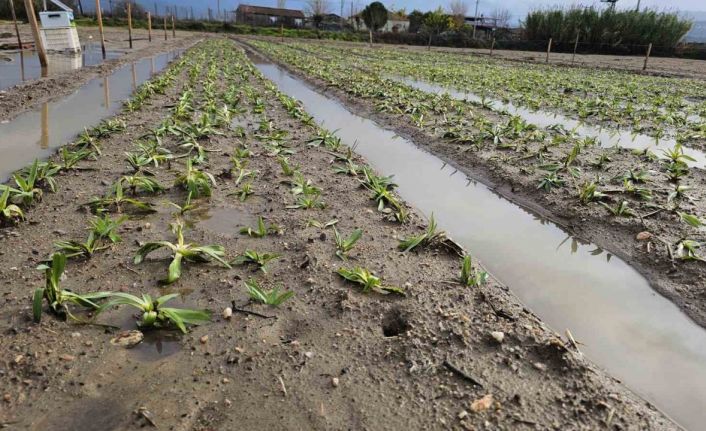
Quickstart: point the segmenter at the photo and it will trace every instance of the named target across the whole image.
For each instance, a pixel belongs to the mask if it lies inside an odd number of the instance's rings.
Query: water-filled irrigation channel
[[[117,68],[110,76],[92,79],[70,95],[53,102],[44,103],[39,109],[26,112],[5,123],[0,123],[0,180],[4,180],[13,172],[29,164],[36,158],[46,158],[59,147],[72,139],[85,128],[89,128],[99,123],[102,119],[113,115],[121,109],[123,101],[141,84],[149,79],[155,73],[165,68],[169,62],[178,56],[181,51],[174,51],[148,58]]]
[[[257,57],[252,57],[258,69],[283,92],[299,100],[318,123],[333,131],[348,145],[353,146],[382,174],[394,174],[402,197],[428,215],[434,213],[441,227],[479,259],[501,281],[546,322],[559,331],[569,328],[575,337],[586,345],[581,348],[589,357],[684,426],[694,430],[701,429],[706,418],[706,366],[706,331],[691,321],[671,302],[654,292],[644,278],[623,261],[591,245],[575,241],[555,225],[541,220],[479,184],[475,184],[434,156],[421,150],[412,143],[347,110],[342,104],[322,95],[280,68]]]
[[[593,126],[557,113],[539,110],[533,110],[496,100],[487,100],[492,102],[492,109],[499,111],[504,111],[520,117],[528,123],[544,128],[557,124],[562,125],[567,131],[572,131],[581,137],[587,137],[596,138],[602,147],[618,146],[624,148],[642,150],[650,148],[658,157],[663,155],[661,150],[674,147],[677,141],[672,138],[662,138],[658,140],[651,136],[611,127]],[[425,92],[438,94],[445,93],[454,99],[481,102],[482,98],[476,94],[424,81],[406,77],[398,77],[388,76],[388,78]],[[695,162],[689,162],[690,165],[706,168],[706,153],[692,148],[684,148],[684,153],[694,158]]]

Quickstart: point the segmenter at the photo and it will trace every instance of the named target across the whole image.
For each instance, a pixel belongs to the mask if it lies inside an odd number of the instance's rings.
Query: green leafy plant
[[[264,220],[261,216],[258,216],[257,228],[245,227],[241,228],[239,232],[242,234],[247,235],[251,237],[260,238],[264,237],[268,234],[278,234],[281,232],[281,228],[275,224],[271,224],[267,227]]]
[[[627,201],[620,201],[620,203],[614,207],[611,206],[603,202],[598,202],[602,205],[607,209],[615,216],[627,217],[631,217],[635,216],[635,212],[630,208]]]
[[[10,189],[5,187],[0,196],[0,220],[4,223],[13,223],[19,220],[24,219],[24,214],[22,210],[16,205],[8,202],[10,195]]]
[[[288,209],[321,209],[325,208],[325,203],[320,200],[320,195],[299,195],[295,204],[287,206]]]
[[[310,226],[316,227],[320,229],[326,229],[330,227],[334,227],[339,221],[338,219],[333,219],[326,222],[322,222],[318,220],[314,219],[309,219],[306,223],[306,227],[312,227]]]
[[[79,294],[61,288],[61,281],[66,265],[66,256],[61,253],[54,253],[49,264],[38,265],[37,269],[45,271],[45,287],[36,289],[33,296],[33,320],[38,324],[41,320],[43,303],[45,299],[52,313],[61,317],[69,317],[77,321],[82,321],[73,315],[69,308],[71,304],[87,308],[95,309],[99,309],[98,301],[107,297],[112,293],[108,292],[99,292],[84,294]]]
[[[473,268],[471,255],[467,255],[463,257],[462,262],[460,276],[460,280],[463,285],[470,287],[477,287],[485,283],[489,277],[487,272],[478,270]]]
[[[363,286],[363,292],[367,293],[371,291],[376,291],[380,293],[394,293],[404,295],[404,291],[398,287],[390,286],[384,286],[380,278],[371,273],[367,268],[357,267],[350,269],[341,267],[337,271],[338,274],[346,280]]]
[[[698,228],[704,226],[705,223],[697,216],[695,215],[677,211],[677,215],[681,218],[680,219],[689,225]]]
[[[294,291],[287,291],[280,293],[280,287],[278,286],[270,290],[266,290],[259,286],[256,280],[250,279],[244,283],[252,300],[276,307],[283,303],[294,295]]]
[[[699,242],[692,240],[687,239],[683,239],[678,242],[675,254],[678,257],[683,260],[693,260],[704,261],[704,258],[698,254],[698,249],[702,246]]]
[[[177,240],[176,244],[166,241],[161,241],[149,242],[140,247],[134,258],[134,263],[139,264],[151,253],[162,248],[166,248],[171,251],[172,261],[169,266],[167,278],[163,282],[167,284],[171,284],[180,278],[181,272],[182,260],[189,262],[207,262],[210,258],[216,260],[224,266],[230,269],[230,265],[223,258],[225,254],[224,247],[217,245],[209,245],[201,246],[190,243],[186,243],[183,234],[183,224],[179,221],[170,224],[170,227]]]
[[[123,188],[129,189],[134,196],[137,192],[152,193],[162,192],[165,188],[162,186],[155,180],[146,176],[140,175],[128,175],[120,178],[119,181]]]
[[[404,252],[407,252],[421,245],[428,245],[437,240],[443,239],[445,237],[445,233],[441,231],[437,231],[437,225],[434,217],[432,213],[429,224],[426,230],[423,234],[411,237],[401,240],[397,248]]]
[[[91,209],[94,213],[115,210],[120,214],[126,206],[131,206],[136,212],[153,212],[155,211],[151,203],[132,198],[125,197],[123,187],[121,182],[118,182],[106,196],[102,198],[93,198],[88,204]]]
[[[177,177],[174,185],[183,187],[185,189],[195,198],[202,196],[210,197],[212,193],[211,186],[216,184],[215,178],[210,173],[194,168],[190,159],[187,159],[186,164],[186,169],[184,173]]]
[[[354,230],[347,238],[343,238],[334,226],[334,239],[337,247],[336,256],[343,260],[347,260],[348,253],[352,250],[356,243],[362,236],[363,231],[359,229]]]
[[[584,184],[579,187],[579,199],[582,203],[586,204],[590,202],[598,201],[608,196],[605,193],[598,191],[598,185],[594,182],[589,182]]]
[[[246,250],[242,254],[238,256],[229,263],[233,265],[256,264],[263,273],[267,273],[267,265],[272,261],[276,259],[282,255],[275,253],[260,253],[256,251],[252,250]]]
[[[168,328],[173,325],[184,333],[187,333],[187,325],[199,325],[207,323],[211,320],[211,312],[207,310],[196,310],[179,308],[165,307],[164,304],[180,295],[179,293],[174,293],[162,296],[154,299],[148,294],[143,294],[141,298],[128,293],[119,292],[115,292],[110,295],[114,298],[106,303],[100,308],[99,313],[112,307],[126,305],[136,308],[142,313],[136,324],[141,328]]]

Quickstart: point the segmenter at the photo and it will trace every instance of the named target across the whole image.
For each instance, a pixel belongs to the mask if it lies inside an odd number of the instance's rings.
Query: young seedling
[[[187,333],[187,325],[198,325],[208,323],[211,319],[211,312],[207,310],[197,310],[177,308],[165,307],[164,304],[180,295],[179,293],[174,293],[162,296],[154,299],[149,295],[143,294],[141,298],[128,293],[116,292],[110,295],[115,298],[103,305],[99,310],[99,313],[114,306],[127,305],[138,309],[142,314],[137,323],[138,327],[143,328],[167,328],[173,325],[180,329],[183,333]]]
[[[299,195],[295,204],[285,207],[288,209],[321,209],[325,208],[325,203],[320,200],[320,195]]]
[[[322,222],[315,219],[309,219],[306,224],[306,227],[310,227],[312,226],[324,230],[330,227],[334,227],[339,221],[338,219],[333,219],[326,222]]]
[[[699,217],[695,215],[677,211],[677,215],[679,216],[682,221],[693,227],[698,228],[699,228],[705,225],[705,224]]]
[[[252,279],[244,282],[250,296],[251,300],[275,307],[279,306],[294,295],[294,291],[287,291],[280,293],[280,287],[278,286],[270,290],[266,290],[260,287],[256,280]]]
[[[252,188],[252,181],[240,185],[242,186],[237,190],[235,194],[237,195],[240,202],[243,202],[247,200],[247,198],[255,193]]]
[[[0,197],[0,222],[5,223],[13,223],[19,220],[24,220],[24,213],[17,205],[9,203],[8,202],[10,195],[10,188],[4,188]]]
[[[256,264],[263,273],[267,273],[267,264],[282,255],[275,253],[260,253],[256,251],[252,250],[246,250],[243,254],[238,256],[229,263],[233,265]]]
[[[300,173],[296,173],[294,177],[295,177],[291,182],[292,187],[291,191],[293,195],[318,195],[321,193],[321,189],[313,185],[312,181],[304,178],[304,176]]]
[[[564,184],[564,180],[559,177],[558,176],[557,172],[549,172],[541,179],[537,188],[542,189],[548,192],[555,187],[562,187]]]
[[[607,204],[603,202],[598,202],[611,212],[614,216],[625,217],[631,217],[635,216],[635,212],[629,207],[627,201],[621,201],[616,207],[612,207]]]
[[[272,224],[266,227],[264,219],[260,216],[258,219],[257,226],[256,228],[246,227],[241,228],[239,232],[245,235],[256,238],[260,238],[264,237],[268,234],[278,234],[282,231],[280,227],[276,225]]]
[[[13,176],[15,182],[18,188],[16,189],[10,189],[12,193],[10,198],[12,202],[19,204],[30,205],[36,201],[41,200],[42,194],[42,190],[37,185],[39,169],[37,158],[35,160],[29,169],[24,172],[24,176],[18,173]]]
[[[334,236],[335,242],[337,247],[336,256],[343,260],[347,260],[348,254],[352,249],[356,243],[362,236],[363,231],[359,229],[354,230],[352,234],[348,238],[343,238],[334,226]]]
[[[172,257],[172,261],[169,266],[167,278],[162,281],[166,284],[171,284],[180,278],[181,274],[182,259],[188,262],[207,262],[210,258],[216,260],[224,266],[230,269],[230,264],[223,259],[225,252],[223,247],[218,245],[210,245],[200,246],[185,242],[183,234],[183,226],[182,222],[178,221],[170,224],[171,229],[177,240],[176,244],[166,241],[149,242],[143,245],[137,252],[134,258],[134,263],[139,264],[151,253],[162,248],[167,248],[171,251]]]
[[[110,296],[111,292],[100,292],[85,294],[81,295],[61,288],[60,284],[66,263],[66,256],[61,253],[53,253],[50,264],[43,264],[38,266],[37,269],[45,271],[45,287],[36,289],[33,296],[33,319],[35,323],[41,322],[43,300],[46,300],[52,313],[61,317],[69,317],[77,321],[82,320],[72,315],[68,306],[72,304],[87,308],[98,309],[99,305],[95,302]]]
[[[202,196],[210,197],[212,193],[211,186],[216,184],[215,178],[210,173],[194,168],[190,159],[187,159],[185,172],[176,179],[175,185],[183,187],[185,189],[195,198]]]
[[[702,245],[698,242],[693,240],[683,239],[677,243],[677,248],[675,254],[678,257],[683,260],[692,260],[705,261],[705,259],[698,254],[698,250]]]
[[[368,270],[366,268],[358,267],[350,269],[341,267],[337,271],[338,274],[345,279],[351,282],[359,284],[363,286],[363,292],[367,293],[371,291],[376,291],[380,293],[394,293],[404,295],[404,291],[398,287],[390,286],[383,286],[380,278],[374,275]]]
[[[128,175],[120,178],[119,181],[122,187],[130,190],[133,195],[137,194],[138,192],[151,193],[155,193],[163,191],[164,187],[159,184],[156,180],[142,175]]]
[[[335,135],[336,131],[330,132],[324,129],[318,129],[316,136],[308,140],[307,143],[309,146],[316,147],[323,145],[328,149],[333,151],[337,151],[341,147],[341,142],[340,138]]]
[[[590,202],[599,201],[608,196],[604,193],[597,190],[598,186],[595,182],[590,182],[582,185],[579,189],[579,199],[581,203],[586,204]]]
[[[170,201],[166,201],[166,204],[176,208],[178,212],[173,214],[181,216],[197,207],[197,205],[192,203],[192,199],[191,198],[192,194],[188,192],[185,202],[181,205],[174,203]]]
[[[432,213],[429,225],[423,234],[416,236],[412,236],[406,239],[401,240],[397,248],[404,252],[407,252],[421,245],[428,245],[437,240],[441,240],[445,237],[445,233],[442,231],[437,231],[437,225],[434,217]]]
[[[461,268],[460,280],[463,285],[469,287],[476,287],[480,286],[486,282],[488,278],[488,273],[484,271],[480,271],[473,268],[471,255],[467,255],[463,257]]]
[[[297,172],[298,174],[299,167],[297,166],[290,166],[288,158],[283,156],[279,156],[278,161],[281,167],[283,175],[286,176],[294,176]]]
[[[153,205],[148,202],[141,201],[137,199],[125,197],[122,183],[118,182],[106,196],[102,198],[93,198],[88,204],[91,209],[94,213],[109,211],[114,209],[119,213],[121,213],[125,206],[129,206],[138,212],[154,212]]]

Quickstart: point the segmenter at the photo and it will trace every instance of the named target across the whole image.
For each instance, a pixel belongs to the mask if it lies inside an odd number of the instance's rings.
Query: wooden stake
[[[45,149],[49,148],[49,106],[48,102],[44,102],[42,106],[41,113],[41,129],[40,148]]]
[[[22,43],[19,30],[15,12],[14,1],[15,0],[9,0],[11,12],[11,14],[13,21],[15,29],[17,39],[18,43],[18,49],[22,50]]]
[[[48,66],[47,54],[41,38],[40,32],[36,17],[32,0],[24,0],[25,8],[27,14],[28,20],[32,29],[36,50],[38,54],[41,66],[45,70]]]
[[[151,14],[148,10],[147,14],[148,32],[148,38],[149,42],[152,42],[152,29]]]
[[[284,42],[284,32],[283,23],[280,23],[280,28],[281,42]]]
[[[494,47],[496,40],[497,39],[493,38],[491,43],[490,52],[490,57],[492,57],[494,49]]]
[[[128,23],[129,41],[129,48],[131,49],[133,48],[132,33],[132,29],[131,8],[131,0],[127,1],[127,19]]]
[[[576,53],[579,40],[580,31],[577,31],[573,52],[571,63],[573,64],[575,60]]]
[[[167,34],[168,36],[167,29],[167,21],[166,14],[163,18],[164,35],[164,39],[166,42],[167,38]]]
[[[550,38],[548,44],[547,48],[546,57],[545,63],[548,63],[549,59],[549,57],[551,50],[552,42],[552,38]]]
[[[646,70],[651,52],[652,47],[652,43],[649,43],[644,62],[642,70]]]
[[[171,23],[172,35],[174,39],[176,37],[175,28],[175,19],[173,14],[171,17]]]
[[[98,22],[100,36],[101,42],[102,54],[104,59],[106,58],[106,54],[104,34],[103,29],[102,16],[100,0],[96,0],[96,15]]]

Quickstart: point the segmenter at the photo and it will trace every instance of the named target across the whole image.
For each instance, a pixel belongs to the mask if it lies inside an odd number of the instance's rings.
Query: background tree
[[[10,2],[6,0],[2,0],[0,3],[0,19],[12,20],[10,8]],[[15,11],[18,21],[26,21],[26,14],[23,0],[18,0],[14,1]],[[37,13],[42,10],[42,0],[33,0],[34,8]],[[78,13],[75,0],[68,0],[62,2],[72,8]],[[49,2],[47,2],[50,10],[54,10],[53,5]]]
[[[420,11],[415,9],[415,10],[411,12],[408,16],[409,23],[408,32],[415,33],[419,32],[423,24],[425,14]]]
[[[112,17],[117,18],[127,18],[127,6],[128,0],[116,0],[112,5],[112,10],[113,12]],[[142,17],[146,16],[146,11],[143,6],[136,2],[137,1],[132,0],[131,11],[133,18]]]
[[[318,30],[322,21],[324,17],[328,12],[329,9],[327,0],[308,0],[306,9],[311,17],[315,27]]]
[[[282,9],[286,8],[286,0],[278,0],[277,3],[277,7],[281,9]]]
[[[428,36],[428,49],[430,49],[433,37],[448,29],[449,23],[449,18],[440,7],[436,10],[425,14],[425,16],[421,31]]]
[[[465,23],[465,17],[467,13],[468,9],[468,5],[463,1],[458,0],[454,0],[450,2],[449,7],[450,14],[452,18],[456,29],[460,29]]]
[[[504,8],[496,8],[493,14],[497,21],[497,27],[502,28],[509,28],[510,24],[511,14],[509,10]]]
[[[386,25],[388,18],[388,11],[382,3],[377,1],[372,3],[371,3],[362,11],[361,15],[364,22],[369,31],[370,40],[370,44],[372,44],[372,33],[378,31]]]

